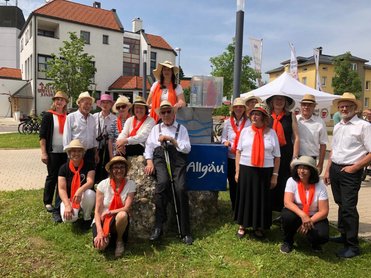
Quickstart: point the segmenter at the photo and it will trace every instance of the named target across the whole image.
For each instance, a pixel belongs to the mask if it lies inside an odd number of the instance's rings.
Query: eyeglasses
[[[309,171],[309,167],[305,166],[298,166],[297,168],[298,170],[302,170]]]
[[[124,109],[128,106],[126,105],[122,105],[120,106],[116,106],[116,109],[119,110],[122,108],[123,109]]]
[[[124,166],[116,166],[112,167],[112,169],[113,171],[117,171],[121,170],[122,171],[126,169],[126,167]]]
[[[167,114],[171,114],[172,112],[172,110],[167,110],[165,111],[160,111],[160,114],[165,115],[167,112]]]
[[[348,110],[350,108],[356,106],[354,105],[345,105],[341,106],[338,106],[339,109],[347,109]]]

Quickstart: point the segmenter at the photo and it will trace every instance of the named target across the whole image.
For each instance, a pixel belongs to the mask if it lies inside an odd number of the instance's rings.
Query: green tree
[[[59,48],[59,52],[58,56],[53,53],[51,55],[53,59],[46,62],[49,70],[44,70],[46,73],[46,77],[52,79],[52,82],[47,83],[46,85],[62,91],[66,92],[72,100],[76,99],[79,94],[84,91],[87,91],[96,71],[92,60],[95,56],[84,53],[84,49],[85,41],[77,37],[76,32],[69,32],[70,37],[70,41],[63,41],[64,46]]]
[[[223,89],[223,95],[230,99],[233,93],[233,82],[234,68],[235,46],[235,38],[233,38],[233,42],[226,47],[226,51],[220,55],[215,57],[211,57],[210,60],[213,66],[213,69],[211,73],[212,76],[220,76],[224,78]],[[247,92],[257,88],[255,81],[260,75],[253,69],[249,65],[253,59],[247,55],[242,57],[241,83],[241,93]]]
[[[360,93],[362,90],[362,82],[356,70],[352,70],[350,61],[351,53],[347,51],[344,55],[338,56],[334,59],[333,64],[334,66],[335,76],[333,80],[334,93],[337,95],[341,95],[345,92],[349,92],[355,94],[358,99],[361,95]]]
[[[188,88],[184,88],[183,90],[183,94],[185,98],[186,103],[190,103],[190,87],[191,89],[190,85]]]
[[[179,80],[182,80],[184,78],[184,74],[183,70],[181,66],[179,66]]]

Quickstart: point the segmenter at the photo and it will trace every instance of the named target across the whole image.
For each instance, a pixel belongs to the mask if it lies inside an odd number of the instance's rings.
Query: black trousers
[[[228,158],[228,170],[227,175],[229,186],[229,191],[232,207],[233,212],[235,208],[236,198],[237,184],[235,180],[235,159]]]
[[[284,231],[284,236],[283,241],[288,244],[293,245],[294,241],[294,237],[296,233],[298,228],[301,226],[302,222],[301,218],[295,213],[287,208],[283,208],[281,215],[283,229]],[[329,223],[327,218],[322,220],[315,223],[314,225],[314,229],[309,230],[306,235],[309,241],[314,245],[321,245],[328,242],[329,238]]]
[[[189,205],[188,193],[186,190],[186,155],[177,151],[175,147],[169,145],[168,149],[174,186],[181,231],[181,235],[185,236],[190,234]],[[163,223],[165,223],[167,219],[166,207],[168,202],[173,200],[170,178],[168,172],[164,154],[162,147],[157,147],[154,152],[153,159],[157,183],[155,190],[155,228],[162,228]]]
[[[56,193],[56,204],[57,202],[57,198],[59,198],[58,189],[56,191],[55,189],[57,185],[58,179],[58,175],[59,169],[62,164],[66,163],[67,159],[67,154],[65,153],[48,153],[48,161],[47,168],[48,174],[46,178],[44,190],[43,199],[44,205],[48,204],[52,204],[52,203],[55,191]]]
[[[126,158],[129,156],[134,156],[143,155],[144,151],[144,147],[140,144],[136,144],[134,145],[126,145],[125,149],[126,149],[125,159]]]
[[[363,172],[363,168],[355,173],[349,173],[340,170],[346,166],[332,163],[330,169],[330,177],[333,196],[336,203],[339,207],[338,212],[338,229],[345,243],[345,248],[349,248],[351,250],[356,252],[360,251],[359,248],[358,234],[359,226],[359,215],[357,210],[358,194],[361,184],[361,177]]]

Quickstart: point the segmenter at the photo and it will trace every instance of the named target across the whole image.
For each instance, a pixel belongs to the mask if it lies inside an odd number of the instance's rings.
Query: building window
[[[303,68],[302,72],[307,72],[307,68]]]
[[[353,71],[357,71],[357,63],[352,63],[351,66],[351,70]]]
[[[369,105],[369,98],[365,98],[365,107],[368,107]]]
[[[152,79],[155,80],[154,76],[153,75],[153,70],[156,69],[157,63],[157,53],[155,52],[151,52],[150,59],[150,71]]]
[[[129,38],[124,38],[123,50],[124,48],[124,53],[138,54],[139,56],[140,52],[140,40],[133,39]]]
[[[109,40],[109,36],[107,35],[103,35],[103,44],[108,44]]]
[[[124,62],[123,65],[123,76],[139,76],[139,64],[136,64]]]
[[[22,52],[23,50],[23,37],[20,41],[20,48]]]
[[[139,76],[140,66],[140,40],[133,39],[129,38],[124,38],[123,47],[123,76]]]
[[[370,81],[366,81],[365,90],[370,90]]]
[[[326,86],[326,78],[324,75],[321,80],[321,86]]]
[[[302,82],[305,86],[307,83],[307,77],[303,77],[302,80]]]
[[[46,62],[49,61],[53,60],[54,59],[50,56],[44,55],[38,55],[38,72],[40,72],[44,69],[45,70],[51,69],[47,66]]]
[[[329,70],[328,69],[328,67],[323,67],[322,69],[325,71]]]
[[[45,30],[41,29],[38,29],[38,34],[39,36],[43,36],[53,38],[55,37],[55,35],[54,31]]]
[[[80,36],[81,40],[85,41],[86,44],[90,44],[90,32],[84,31],[80,31]]]

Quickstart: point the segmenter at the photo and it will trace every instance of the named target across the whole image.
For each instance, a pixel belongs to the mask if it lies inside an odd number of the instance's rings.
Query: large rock
[[[131,209],[130,237],[133,238],[148,239],[150,235],[155,219],[154,214],[155,210],[154,197],[154,192],[156,184],[155,176],[147,176],[144,171],[145,165],[145,160],[143,156],[128,157],[132,164],[132,167],[128,173],[128,177],[135,182],[137,190]],[[206,191],[189,191],[190,217],[191,227],[193,228],[203,223],[217,215],[217,206],[218,192]],[[167,210],[168,220],[164,226],[164,230],[167,231],[177,232],[177,228],[175,214],[173,204],[169,203]]]

